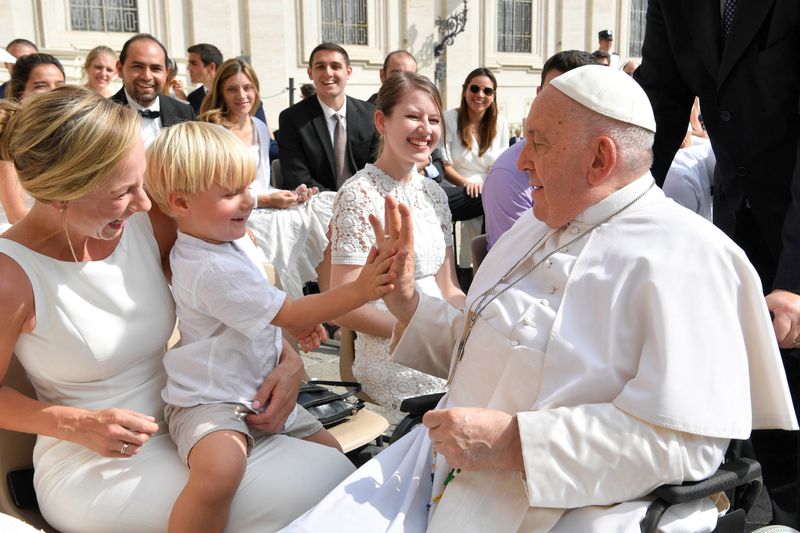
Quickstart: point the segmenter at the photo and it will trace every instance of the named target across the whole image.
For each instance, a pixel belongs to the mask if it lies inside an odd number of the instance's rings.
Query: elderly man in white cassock
[[[360,469],[286,531],[578,532],[639,531],[650,491],[659,485],[706,478],[719,467],[730,439],[746,439],[753,428],[798,428],[759,278],[741,250],[710,223],[667,199],[649,175],[655,121],[647,96],[628,75],[602,66],[585,66],[556,77],[536,98],[526,122],[526,145],[517,165],[530,175],[534,205],[493,247],[473,281],[463,310],[418,293],[413,288],[409,210],[387,198],[386,237],[378,226],[379,244],[400,249],[398,288],[384,300],[398,319],[394,361],[450,379],[449,391],[436,410],[426,413],[422,425]],[[687,504],[661,521],[674,531],[712,531],[718,511],[710,500]]]

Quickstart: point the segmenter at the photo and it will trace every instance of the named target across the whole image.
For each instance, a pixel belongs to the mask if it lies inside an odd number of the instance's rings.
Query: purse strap
[[[313,385],[343,387],[347,389],[345,392],[338,394],[332,391],[328,391],[335,396],[331,397],[328,397],[323,400],[309,402],[305,407],[310,407],[330,402],[336,400],[346,400],[348,397],[353,396],[360,392],[362,388],[360,383],[356,382],[325,380],[309,380],[304,384]]]

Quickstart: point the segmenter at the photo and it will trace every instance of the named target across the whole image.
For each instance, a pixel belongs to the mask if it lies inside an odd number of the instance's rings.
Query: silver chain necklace
[[[528,270],[495,294],[493,293],[501,283],[505,283],[509,277],[532,253],[542,242],[545,238],[553,234],[548,231],[539,239],[488,289],[479,296],[469,310],[466,317],[465,324],[458,346],[455,365],[448,379],[448,386],[451,382],[456,368],[461,359],[472,330],[478,319],[487,306],[530,274],[540,265],[546,261],[552,256],[584,238],[600,226],[606,223],[633,205],[652,189],[655,184],[653,181],[646,190],[629,202],[563,245],[548,253],[538,261]]]

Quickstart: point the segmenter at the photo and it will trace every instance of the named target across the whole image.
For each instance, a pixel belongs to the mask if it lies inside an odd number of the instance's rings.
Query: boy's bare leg
[[[188,460],[190,471],[189,480],[174,504],[169,520],[169,533],[198,532],[223,532],[227,524],[231,504],[245,471],[247,462],[247,442],[245,436],[236,431],[222,430],[209,434],[196,443],[190,452]]]
[[[309,436],[303,438],[302,440],[313,442],[334,448],[341,452],[343,451],[338,441],[334,437],[328,430],[323,428],[323,429]]]

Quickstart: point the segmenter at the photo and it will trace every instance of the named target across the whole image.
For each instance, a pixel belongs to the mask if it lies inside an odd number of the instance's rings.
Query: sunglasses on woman
[[[473,84],[469,86],[470,93],[476,94],[481,91],[482,91],[485,96],[489,97],[493,95],[495,90],[491,87],[481,87],[476,84]]]

